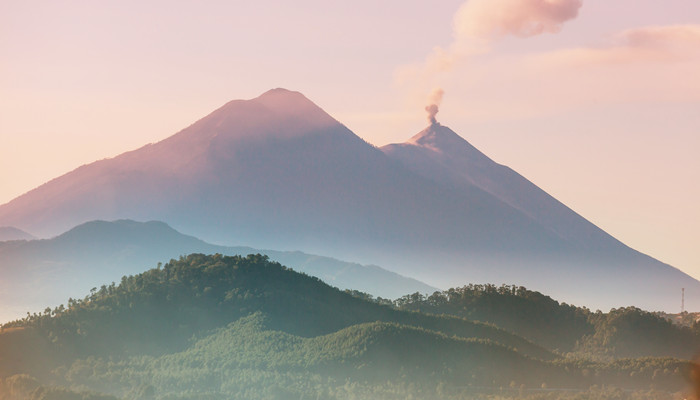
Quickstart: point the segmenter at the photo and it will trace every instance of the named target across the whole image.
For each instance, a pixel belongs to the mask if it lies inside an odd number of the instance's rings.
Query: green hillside
[[[564,353],[572,352],[583,355],[607,358],[658,356],[690,359],[700,352],[700,336],[697,329],[673,323],[660,315],[631,307],[613,309],[605,313],[562,303],[540,293],[515,286],[469,285],[426,296],[417,293],[401,297],[392,303],[396,308],[440,315],[450,315],[490,323],[522,336],[549,349]]]
[[[6,325],[0,335],[0,396],[9,399],[89,398],[103,394],[129,399],[152,398],[225,399],[408,398],[470,398],[475,393],[487,394],[504,387],[521,390],[587,390],[594,385],[616,385],[635,390],[659,389],[674,392],[682,389],[687,362],[673,359],[640,359],[607,363],[562,358],[514,334],[494,326],[453,316],[440,316],[400,310],[352,296],[331,287],[317,279],[294,272],[260,255],[227,257],[195,254],[135,276],[122,278],[121,283],[94,289],[89,296]]]

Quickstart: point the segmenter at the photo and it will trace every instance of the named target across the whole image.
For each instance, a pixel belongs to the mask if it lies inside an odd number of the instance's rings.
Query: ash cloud
[[[397,68],[394,75],[398,84],[411,85],[417,89],[416,93],[424,93],[429,84],[445,85],[443,76],[476,55],[490,52],[493,44],[504,37],[511,36],[525,38],[547,33],[553,34],[559,32],[565,23],[576,18],[584,0],[468,0],[463,3],[454,16],[453,23],[453,41],[447,48],[436,47],[422,65],[409,65]],[[437,124],[436,115],[439,111],[440,101],[444,92],[440,89],[434,93],[425,109],[431,124]]]
[[[441,103],[444,93],[444,89],[438,88],[433,91],[429,98],[429,104],[424,108],[428,113],[428,119],[432,125],[437,124],[436,115],[439,111],[439,107]]]

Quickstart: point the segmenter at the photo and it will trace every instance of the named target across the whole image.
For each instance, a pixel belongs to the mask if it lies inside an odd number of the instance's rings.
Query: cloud
[[[485,39],[492,39],[510,35],[518,37],[528,37],[546,33],[556,33],[560,31],[564,23],[577,17],[579,9],[582,5],[582,0],[470,0],[462,5],[455,16],[454,25],[455,34],[457,41],[476,38]]]
[[[641,64],[687,61],[700,58],[700,25],[669,25],[644,27],[626,30],[612,36],[608,43],[595,47],[583,47],[558,50],[534,55],[529,57],[527,61],[531,64],[544,68],[581,67],[600,67],[634,63]]]
[[[661,108],[671,104],[693,104],[700,101],[700,42],[700,24],[639,27],[610,35],[605,42],[595,46],[583,46],[546,51],[532,54],[493,54],[486,58],[475,58],[468,64],[469,74],[461,74],[451,87],[451,99],[470,111],[467,118],[482,121],[532,118],[608,107],[620,109],[656,105]],[[478,77],[464,83],[463,75]]]
[[[556,32],[578,15],[582,1],[504,0],[471,0],[462,5],[455,17],[453,42],[447,48],[436,48],[424,63],[407,66],[397,70],[397,83],[408,92],[405,96],[414,99],[411,108],[424,105],[425,94],[435,87],[450,89],[452,101],[470,112],[459,118],[484,121],[490,120],[531,118],[606,106],[616,107],[635,104],[690,104],[700,100],[700,24],[687,24],[637,27],[601,37],[597,45],[580,45],[532,53],[491,51],[495,42],[505,37],[525,37]]]
[[[491,42],[506,36],[525,38],[545,33],[556,33],[560,31],[564,23],[576,17],[582,4],[582,0],[470,0],[462,4],[454,17],[453,26],[453,41],[447,50],[437,47],[429,57],[426,63],[429,69],[441,71],[449,70],[458,60],[489,51]]]
[[[632,29],[624,31],[616,36],[618,42],[625,46],[650,48],[653,47],[662,47],[667,48],[671,46],[687,44],[700,44],[700,25],[670,25],[668,26],[655,26]]]

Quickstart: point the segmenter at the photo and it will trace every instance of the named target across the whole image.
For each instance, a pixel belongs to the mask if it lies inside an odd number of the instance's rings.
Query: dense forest
[[[635,329],[655,329],[663,318],[634,309],[614,310],[606,314],[560,304],[538,293],[515,287],[470,286],[428,296],[409,295],[392,302],[358,293],[340,291],[314,278],[291,270],[260,255],[233,256],[194,254],[91,291],[90,295],[4,325],[0,337],[0,399],[266,399],[370,399],[565,398],[671,398],[686,388],[694,364],[675,353],[677,342],[662,346],[663,339],[696,341],[694,330],[663,325],[635,343],[653,343],[660,350],[643,350],[622,344]],[[655,352],[669,357],[641,357]]]
[[[564,351],[572,351],[581,337],[593,333],[593,327],[587,319],[590,312],[586,309],[559,303],[552,299],[537,292],[530,291],[522,287],[486,285],[471,285],[460,288],[455,288],[442,292],[437,292],[429,296],[423,296],[417,293],[397,299],[395,303],[398,308],[438,314],[454,315],[474,320],[486,321],[505,328],[539,343],[543,343],[552,348]]]
[[[444,315],[451,315],[493,324],[515,333],[558,353],[573,353],[586,357],[600,359],[610,359],[624,357],[664,356],[690,359],[700,351],[700,324],[691,326],[676,324],[658,313],[647,312],[634,307],[617,308],[605,313],[558,302],[540,293],[515,286],[470,285],[424,296],[419,293],[404,296],[391,302],[379,298],[373,301],[392,305],[397,309]],[[368,299],[373,297],[355,292],[356,296]]]

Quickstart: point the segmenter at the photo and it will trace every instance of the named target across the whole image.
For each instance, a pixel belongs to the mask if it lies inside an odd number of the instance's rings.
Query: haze
[[[700,145],[700,3],[693,0],[658,2],[649,0],[585,1],[574,17],[568,13],[541,34],[518,30],[494,30],[488,27],[466,33],[459,29],[462,2],[355,2],[350,5],[317,1],[285,2],[210,2],[187,3],[126,1],[113,4],[79,1],[0,4],[0,204],[80,165],[166,138],[230,99],[254,97],[270,88],[279,86],[302,91],[363,138],[376,145],[402,141],[426,126],[424,107],[428,96],[437,86],[446,90],[438,118],[502,164],[508,165],[625,243],[700,278],[696,231],[700,223],[700,161],[696,153]]]

